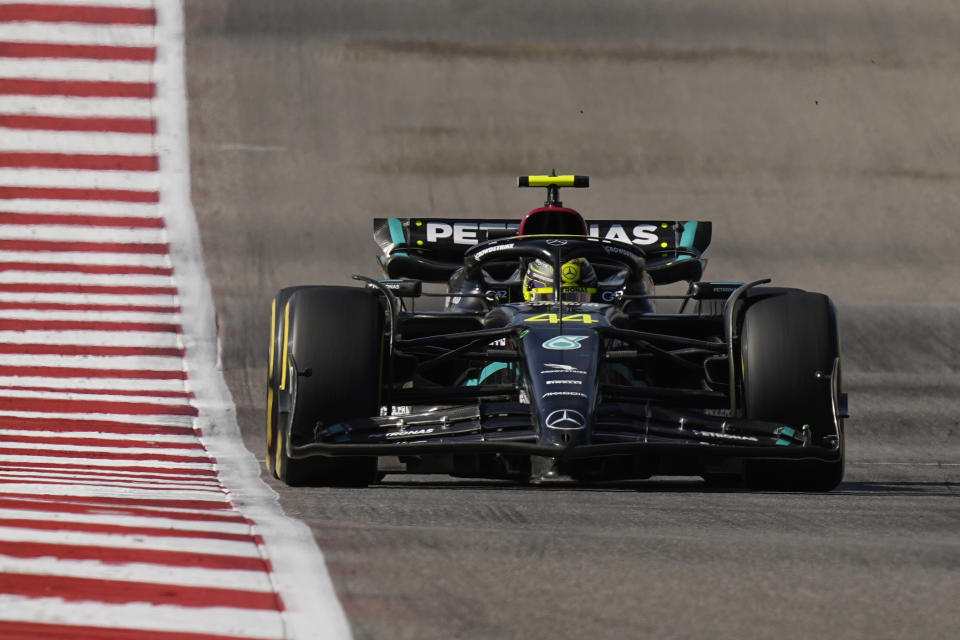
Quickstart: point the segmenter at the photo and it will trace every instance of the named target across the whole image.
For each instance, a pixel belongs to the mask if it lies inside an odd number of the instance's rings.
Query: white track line
[[[20,480],[27,480],[37,483],[63,484],[70,483],[137,488],[148,488],[154,490],[169,490],[173,491],[184,490],[223,494],[223,490],[218,483],[204,483],[193,480],[163,480],[151,477],[131,478],[122,477],[113,473],[92,474],[86,473],[82,474],[63,472],[45,472],[33,470],[0,470],[0,477],[9,482]]]
[[[177,501],[188,500],[199,504],[208,503],[211,510],[227,510],[223,507],[229,507],[223,495],[215,495],[208,492],[158,492],[134,489],[64,484],[5,483],[0,485],[0,491],[7,493],[15,493],[28,497],[32,495],[57,495],[68,499],[85,498],[116,498],[142,500],[160,506],[166,501]],[[145,462],[155,466],[167,466],[178,465],[187,468],[199,468],[193,463],[159,463],[155,461],[134,461],[130,464]],[[84,464],[92,464],[86,460],[70,458],[55,458],[59,462],[68,461],[76,463],[82,460]],[[102,462],[116,466],[119,460],[104,458]],[[3,455],[4,459],[14,457]]]
[[[154,313],[142,312],[110,311],[100,312],[90,311],[0,310],[0,318],[15,319],[75,320],[82,320],[98,322],[130,322],[153,323],[179,323],[178,314],[168,312]]]
[[[159,217],[159,206],[154,203],[137,203],[75,200],[37,199],[8,199],[0,201],[0,211],[11,212],[91,215],[114,216],[135,216],[155,218]],[[139,155],[152,155],[152,152]]]
[[[51,263],[69,265],[73,264],[111,266],[128,266],[162,268],[171,268],[169,257],[165,254],[148,254],[138,253],[62,251],[0,251],[0,261],[9,262]]]
[[[132,390],[149,389],[163,391],[188,391],[189,384],[185,381],[179,380],[152,380],[113,378],[59,378],[53,381],[49,378],[30,376],[0,376],[0,386],[48,386],[55,384],[64,388],[70,388],[100,390]]]
[[[60,117],[93,117],[152,118],[155,114],[153,100],[138,98],[119,98],[3,95],[0,99],[0,114],[38,115]]]
[[[43,271],[9,269],[0,272],[0,283],[62,284],[69,285],[147,287],[155,288],[159,287],[172,288],[175,282],[169,275],[135,274],[66,273],[55,271],[51,272]]]
[[[69,273],[11,269],[0,271],[0,283],[31,283],[75,285],[117,286],[140,287],[161,287],[172,288],[175,282],[169,275],[134,274]],[[78,239],[79,243],[90,240]],[[48,238],[39,237],[34,239],[40,240]],[[0,238],[4,237],[0,232]]]
[[[169,398],[161,396],[127,396],[92,393],[73,393],[58,391],[27,391],[20,389],[8,389],[0,386],[0,398],[29,398],[39,400],[81,400],[87,402],[109,402],[137,404],[142,403],[161,405],[166,405],[172,407],[185,407],[189,406],[186,398]],[[15,429],[3,429],[4,434],[15,433]]]
[[[47,59],[13,58],[0,57],[0,77],[9,78],[18,78],[122,82],[153,82],[153,62],[101,60],[77,60],[63,59],[52,65]]]
[[[155,172],[132,171],[114,171],[67,169],[38,169],[0,168],[0,185],[14,185],[24,187],[55,187],[101,189],[123,189],[127,190],[156,191],[159,186],[159,177]]]
[[[188,132],[186,94],[183,73],[168,73],[158,87],[158,93],[174,98],[164,104],[161,132],[163,179],[161,206],[167,219],[171,242],[171,251],[177,271],[185,324],[189,328],[185,335],[189,373],[201,412],[198,422],[210,453],[219,461],[222,480],[257,525],[274,568],[273,579],[285,603],[289,638],[305,639],[320,637],[335,639],[350,638],[349,624],[337,598],[321,553],[309,528],[301,522],[285,517],[278,504],[275,493],[260,480],[260,465],[243,446],[231,395],[219,368],[219,351],[212,292],[204,270],[199,232],[190,200],[189,169],[189,149],[184,135],[166,139],[166,132]],[[181,3],[163,3],[159,18],[162,42],[174,45],[160,48],[159,54],[171,69],[183,69],[183,20]]]
[[[0,126],[0,152],[34,152],[108,154],[132,154],[145,155],[157,152],[153,135],[148,134],[88,132],[75,132],[69,131],[59,132],[22,130]]]
[[[11,428],[4,428],[2,434],[7,437],[23,436],[29,438],[63,438],[68,439],[72,438],[93,439],[97,438],[108,439],[119,439],[132,437],[101,431],[53,431],[34,429],[26,430]],[[199,444],[195,436],[159,434],[152,434],[147,436],[138,436],[137,439],[153,443],[164,443],[173,446],[180,444]]]
[[[47,531],[0,526],[0,538],[7,541],[90,546],[101,546],[106,548],[178,551],[193,553],[203,553],[251,558],[260,558],[260,548],[252,542],[245,542],[208,538],[189,538],[169,536],[148,535],[140,533],[134,534],[107,534],[67,531]],[[170,492],[175,496],[180,494],[191,496],[182,499],[194,499],[195,492]]]
[[[127,46],[154,46],[156,42],[154,26],[145,25],[100,25],[72,23],[24,22],[14,22],[10,23],[0,23],[0,41],[100,45]],[[91,0],[90,5],[95,5],[95,0]]]
[[[0,334],[0,343],[27,344],[33,343],[44,344],[92,345],[115,346],[127,346],[134,345],[146,347],[177,348],[182,346],[179,334],[160,332],[145,332],[135,331],[115,332],[93,331],[50,331],[34,330],[24,331],[2,330]],[[139,296],[127,296],[128,303],[137,305]],[[167,298],[165,304],[176,304],[172,296]]]
[[[104,564],[97,560],[74,560],[50,557],[25,559],[0,555],[0,561],[6,573],[17,574],[47,575],[109,580],[118,580],[214,588],[240,589],[248,591],[271,592],[272,586],[266,572],[230,569],[207,569],[167,566],[147,563]]]
[[[228,522],[178,519],[145,515],[141,516],[133,516],[114,513],[109,514],[57,512],[22,509],[0,508],[0,520],[16,519],[62,523],[66,529],[68,524],[108,525],[121,527],[165,529],[186,532],[224,534],[236,536],[253,536],[250,525],[240,522]]]
[[[193,419],[187,416],[145,415],[112,413],[108,414],[98,413],[81,413],[49,412],[1,411],[0,417],[5,416],[24,418],[46,418],[70,420],[89,420],[93,421],[108,420],[133,424],[156,426],[183,427],[193,427]],[[44,457],[42,452],[35,452],[37,456]]]

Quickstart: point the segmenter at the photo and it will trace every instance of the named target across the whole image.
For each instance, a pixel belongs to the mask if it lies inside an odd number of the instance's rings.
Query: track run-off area
[[[111,640],[346,637],[349,633],[315,545],[305,527],[282,516],[271,491],[259,482],[257,461],[241,445],[229,395],[219,373],[214,316],[189,199],[182,10],[176,1],[61,0],[54,2],[0,2],[0,639],[52,638]]]

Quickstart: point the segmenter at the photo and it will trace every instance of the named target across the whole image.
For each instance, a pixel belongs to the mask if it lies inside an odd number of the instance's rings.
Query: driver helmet
[[[532,302],[549,301],[590,302],[593,295],[597,293],[598,278],[594,269],[585,258],[577,258],[566,262],[560,267],[561,283],[561,297],[556,297],[554,289],[554,268],[551,263],[540,259],[534,259],[528,264],[524,275],[522,288],[525,301]]]

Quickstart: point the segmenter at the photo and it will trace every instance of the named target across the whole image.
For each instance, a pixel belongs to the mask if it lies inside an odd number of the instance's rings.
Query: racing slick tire
[[[288,294],[281,311],[278,305],[286,290],[277,295],[275,315],[280,348],[273,351],[276,358],[269,382],[276,401],[270,468],[274,476],[289,485],[338,486],[365,486],[377,480],[377,458],[368,456],[292,458],[291,447],[314,442],[314,428],[319,424],[329,425],[350,418],[375,416],[379,413],[384,314],[375,293],[363,289],[350,287],[314,286],[297,288]],[[268,446],[270,442],[270,416],[268,412]]]
[[[744,482],[751,490],[830,491],[842,481],[844,470],[843,423],[837,414],[836,401],[840,393],[839,341],[835,310],[828,296],[819,293],[789,292],[759,299],[746,307],[741,333],[741,351],[745,411],[747,419],[779,422],[801,428],[808,424],[813,445],[839,448],[839,459],[830,461],[812,459],[798,460],[746,460],[744,467]]]

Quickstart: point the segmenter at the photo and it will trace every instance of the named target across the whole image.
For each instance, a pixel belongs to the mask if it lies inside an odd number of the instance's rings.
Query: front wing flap
[[[601,404],[596,410],[589,444],[565,447],[540,443],[538,426],[530,405],[513,402],[482,402],[474,405],[426,408],[406,414],[350,420],[328,426],[318,425],[314,442],[292,447],[291,457],[302,458],[317,456],[369,456],[494,453],[546,456],[562,459],[588,458],[668,450],[702,457],[837,460],[840,449],[810,445],[809,430],[775,423],[710,416],[702,413],[626,403]]]

